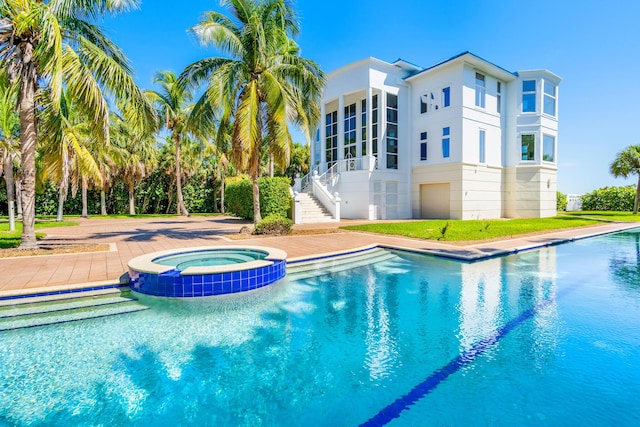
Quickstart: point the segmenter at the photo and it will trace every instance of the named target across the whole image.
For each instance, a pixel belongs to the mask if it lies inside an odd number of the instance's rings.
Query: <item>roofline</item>
[[[517,72],[516,75],[520,76],[530,74],[540,75],[541,74],[545,75],[558,83],[559,83],[563,80],[561,77],[554,73],[546,69],[537,69],[535,70],[525,70]]]
[[[368,57],[363,59],[350,63],[332,71],[326,75],[327,79],[333,76],[341,73],[347,70],[361,65],[367,63],[375,63],[379,65],[384,66],[393,70],[396,66],[394,64],[384,61],[374,57]]]
[[[465,51],[450,58],[425,69],[422,71],[412,75],[405,78],[405,80],[410,80],[427,72],[434,69],[455,61],[465,57],[468,57],[481,62],[497,70],[506,79],[512,79],[517,77],[517,73],[511,72],[501,67],[474,54],[469,51]]]

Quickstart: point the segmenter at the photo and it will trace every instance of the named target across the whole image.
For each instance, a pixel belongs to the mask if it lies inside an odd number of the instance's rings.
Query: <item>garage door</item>
[[[420,186],[421,217],[427,219],[446,219],[450,218],[450,186],[449,182],[444,184],[424,184]]]

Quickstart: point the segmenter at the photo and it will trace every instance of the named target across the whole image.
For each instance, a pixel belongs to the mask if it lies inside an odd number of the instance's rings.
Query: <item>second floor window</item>
[[[479,133],[479,163],[486,163],[485,158],[485,134],[486,136],[485,130],[480,130]]]
[[[498,81],[497,83],[496,94],[497,108],[497,112],[500,113],[501,111],[502,97],[501,82]]]
[[[344,158],[351,158],[356,157],[356,103],[344,107]]]
[[[450,105],[450,87],[446,87],[442,89],[442,104],[443,108],[451,106]]]
[[[475,73],[475,105],[478,107],[485,108],[485,95],[486,91],[485,80],[485,76],[479,73]]]
[[[445,127],[444,129],[443,127],[442,149],[442,157],[445,158],[449,158],[450,156],[450,129],[449,127]]]
[[[421,132],[420,137],[420,160],[423,161],[427,160],[427,132]]]

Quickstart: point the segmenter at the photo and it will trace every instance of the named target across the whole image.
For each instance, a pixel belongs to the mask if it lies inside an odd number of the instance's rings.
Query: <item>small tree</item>
[[[640,199],[640,145],[633,145],[628,147],[618,153],[615,159],[610,166],[610,171],[613,176],[627,178],[632,175],[638,175],[638,180],[636,188],[636,192],[633,210],[633,214],[637,215]]]

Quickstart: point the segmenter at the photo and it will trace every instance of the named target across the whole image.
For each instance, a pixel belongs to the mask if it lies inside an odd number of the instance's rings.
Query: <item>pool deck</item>
[[[296,230],[323,230],[327,232],[316,234],[303,234],[279,237],[252,237],[236,240],[229,236],[238,236],[240,229],[248,223],[225,215],[213,217],[122,219],[117,220],[96,218],[80,219],[77,227],[42,229],[48,236],[41,242],[55,244],[96,243],[109,244],[111,250],[106,252],[81,253],[7,258],[0,258],[0,297],[100,286],[119,283],[120,277],[128,271],[127,263],[135,257],[153,252],[177,248],[220,245],[249,245],[266,246],[283,250],[288,254],[288,261],[328,255],[376,245],[428,252],[436,255],[471,261],[638,227],[640,224],[611,222],[593,226],[509,239],[504,239],[462,246],[424,240],[346,231],[336,232],[339,226],[374,222],[347,220],[337,223],[328,223],[296,226]]]

